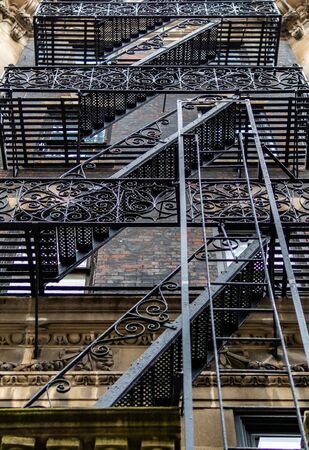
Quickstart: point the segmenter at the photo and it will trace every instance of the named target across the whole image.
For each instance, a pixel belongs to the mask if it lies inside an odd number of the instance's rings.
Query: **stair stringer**
[[[141,392],[144,389],[143,382],[150,373],[150,379],[145,381],[155,383],[155,379],[151,375],[150,370],[159,362],[159,358],[176,346],[173,364],[176,364],[179,376],[182,369],[181,346],[182,316],[181,313],[176,320],[171,324],[173,328],[166,329],[128,369],[108,390],[95,404],[95,407],[128,406],[160,406],[156,404],[145,403],[143,395]],[[249,263],[248,261],[238,261],[231,265],[226,272],[218,276],[216,280],[216,285],[212,289],[212,297],[214,298],[224,291],[225,285],[234,279]],[[206,310],[210,304],[210,298],[206,289],[196,298],[190,306],[190,316],[191,326]],[[258,243],[255,240],[241,255],[242,259],[253,260],[258,255],[260,248]],[[174,374],[170,375],[170,380],[174,387],[174,398],[170,398],[170,404],[178,404],[180,389]],[[199,368],[194,370],[193,378],[196,378],[206,365],[210,363],[213,358],[213,353],[211,352]],[[242,322],[246,319],[243,315]],[[163,406],[168,406],[165,402]],[[162,383],[159,384],[163,388]],[[266,246],[266,239],[264,243]]]
[[[134,97],[133,102],[129,107],[129,96],[125,93],[116,93],[112,92],[93,92],[80,95],[79,99],[80,111],[80,126],[81,134],[83,138],[95,137],[98,133],[102,132],[105,128],[132,113],[159,94],[152,94],[131,93],[130,97]],[[192,51],[187,51],[186,46],[200,44],[200,40],[207,39],[212,32],[217,32],[218,22],[209,22],[172,43],[165,47],[159,49],[151,55],[147,56],[132,64],[132,66],[157,65],[166,65],[177,64],[190,67],[192,63],[191,59]],[[214,49],[215,45],[214,43],[205,56],[201,49],[197,54],[196,60],[192,66],[199,66],[205,64],[207,60],[212,58],[212,54],[216,54]],[[183,61],[168,62],[170,58],[183,58]],[[117,104],[122,106],[117,114]],[[93,104],[102,105],[94,109]],[[106,108],[108,112],[99,112]]]
[[[137,158],[126,166],[118,171],[110,177],[110,179],[138,177],[136,178],[148,178],[137,172],[145,166],[154,158],[172,149],[178,143],[178,131],[162,142],[156,145]],[[124,228],[108,228],[103,226],[106,230],[106,237],[102,240],[97,240],[93,241],[93,248],[87,251],[79,251],[75,261],[71,264],[61,264],[59,267],[59,274],[45,280],[44,283],[54,281],[59,281],[78,266],[83,261],[89,257],[108,242]],[[197,127],[209,119],[211,119],[221,112],[226,111],[230,104],[224,102],[208,110],[203,116],[196,119],[187,125],[183,130],[185,134],[189,133]],[[174,163],[169,166],[160,167],[159,164],[157,169],[160,173],[153,174],[153,178],[175,178],[177,170],[176,155],[175,159]],[[187,176],[190,176],[190,171],[197,162],[196,157],[192,157],[188,154],[186,159],[187,161],[186,166]],[[195,153],[195,149],[192,149],[192,153]]]

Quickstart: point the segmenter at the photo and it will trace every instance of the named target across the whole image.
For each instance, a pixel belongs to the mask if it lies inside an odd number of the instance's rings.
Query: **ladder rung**
[[[234,374],[241,373],[248,373],[265,374],[269,373],[274,374],[283,374],[287,375],[289,371],[280,369],[277,370],[275,369],[267,369],[263,368],[259,369],[253,369],[247,368],[245,369],[219,369],[220,371],[220,373],[236,373]]]
[[[246,285],[253,286],[268,286],[268,284],[264,282],[228,282],[211,282],[212,285],[233,285],[248,286]]]
[[[213,261],[220,262],[235,262],[237,259],[237,262],[248,262],[253,261],[264,262],[264,260],[262,259],[252,259],[234,258],[209,258],[210,261],[215,262]],[[218,249],[217,251],[223,251]],[[229,251],[227,248],[226,251]]]
[[[281,342],[280,338],[272,338],[254,337],[244,337],[226,336],[220,337],[216,336],[217,341],[218,340],[231,341],[251,341],[256,342],[254,341],[267,342]]]
[[[223,169],[230,168],[234,169],[237,168],[244,168],[244,165],[242,164],[231,164],[228,162],[225,164],[216,164],[216,162],[214,161],[212,161],[212,165],[217,169],[218,168],[225,168]],[[203,165],[202,168],[204,168]],[[209,162],[211,162],[210,160]]]
[[[255,312],[262,313],[269,312],[273,312],[273,309],[271,308],[240,308],[242,307],[236,308],[232,308],[226,307],[228,308],[220,307],[214,307],[213,310],[216,311],[242,311]]]

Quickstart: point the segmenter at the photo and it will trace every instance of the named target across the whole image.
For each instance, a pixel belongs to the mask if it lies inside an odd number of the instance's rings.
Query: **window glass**
[[[301,438],[299,437],[285,437],[281,436],[283,437],[260,437],[259,440],[258,444],[258,448],[265,449],[301,449]]]

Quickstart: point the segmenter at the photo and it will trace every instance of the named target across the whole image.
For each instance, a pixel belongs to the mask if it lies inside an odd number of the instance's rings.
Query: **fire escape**
[[[59,394],[71,389],[66,376],[88,353],[103,357],[115,341],[131,342],[137,336],[156,331],[159,336],[99,400],[96,406],[160,406],[183,405],[186,449],[194,449],[192,383],[205,368],[212,364],[216,375],[224,450],[233,450],[227,439],[225,409],[221,380],[228,370],[220,367],[218,354],[227,343],[242,339],[248,344],[258,341],[256,337],[235,338],[235,333],[252,313],[267,315],[273,319],[273,336],[259,340],[283,357],[284,369],[276,371],[288,377],[300,433],[305,440],[300,407],[276,301],[278,296],[288,296],[294,306],[307,361],[309,357],[309,338],[300,297],[308,293],[308,280],[304,267],[309,254],[308,204],[309,180],[299,178],[299,171],[307,167],[309,85],[300,68],[277,66],[280,31],[280,15],[273,1],[120,2],[43,1],[34,18],[36,66],[32,67],[7,67],[1,83],[1,151],[3,168],[14,175],[0,181],[1,203],[1,293],[10,295],[10,278],[36,300],[36,333],[35,352],[39,353],[39,298],[52,293],[48,284],[58,282],[127,227],[179,227],[181,259],[168,275],[54,376],[25,406],[39,405],[53,387]],[[111,145],[101,140],[103,133],[138,109],[142,111],[157,96],[163,99],[162,115]],[[203,265],[207,282],[198,292],[190,284],[190,269],[196,261]],[[203,238],[203,245],[188,255],[187,229],[200,228]],[[171,319],[168,297],[174,291],[181,303],[179,316]],[[59,171],[60,176],[40,178],[41,167]],[[168,98],[174,98],[174,108],[164,112]],[[275,370],[263,368],[263,374]]]

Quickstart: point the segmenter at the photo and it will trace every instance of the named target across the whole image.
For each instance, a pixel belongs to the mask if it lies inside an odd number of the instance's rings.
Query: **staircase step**
[[[161,390],[163,380],[160,378],[164,368],[165,393],[170,392],[170,397],[160,398],[164,405],[177,404],[179,400],[179,396],[172,386],[177,387],[182,366],[180,350],[181,340],[182,319],[181,314],[173,323],[175,329],[166,329],[151,345],[108,390],[96,403],[96,407],[125,406],[154,406],[160,400],[155,398],[157,388]],[[212,360],[211,339],[208,334],[209,326],[209,317],[207,318],[209,303],[209,297],[206,291],[203,291],[190,306],[190,317],[192,325],[192,356],[195,367],[197,363],[200,367],[194,371],[194,378],[198,375],[205,365]],[[249,263],[239,262],[231,265],[226,272],[218,277],[219,282],[213,289],[212,295],[214,300],[220,294],[224,295],[224,282],[229,282],[244,270]],[[259,253],[259,246],[254,241],[243,253],[253,263],[254,259]],[[258,271],[248,271],[248,276],[258,276]]]

